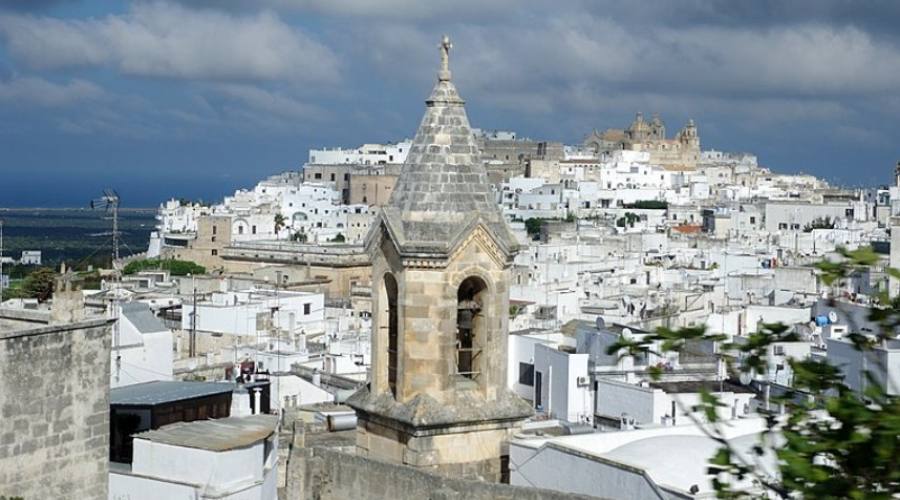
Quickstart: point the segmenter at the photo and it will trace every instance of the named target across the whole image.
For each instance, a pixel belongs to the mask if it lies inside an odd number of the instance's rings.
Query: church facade
[[[598,154],[618,150],[628,150],[648,152],[650,156],[650,163],[674,171],[695,170],[700,159],[700,137],[696,126],[692,119],[671,139],[666,138],[666,127],[658,114],[654,114],[650,122],[644,119],[643,114],[639,112],[630,126],[625,129],[608,129],[602,132],[592,131],[586,138],[583,144]]]
[[[366,456],[464,477],[496,481],[504,478],[507,439],[532,412],[531,406],[507,389],[506,380],[510,269],[519,246],[494,201],[479,149],[471,132],[463,102],[450,78],[448,38],[441,43],[442,65],[436,85],[427,100],[425,113],[389,202],[373,224],[365,244],[372,261],[373,325],[371,377],[368,385],[352,396],[347,403],[358,412],[357,453]]]

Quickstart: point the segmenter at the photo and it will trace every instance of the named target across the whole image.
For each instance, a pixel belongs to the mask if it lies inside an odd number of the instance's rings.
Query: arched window
[[[486,320],[481,313],[484,302],[487,287],[483,280],[477,277],[469,277],[462,282],[458,290],[456,351],[457,357],[457,374],[472,379],[476,379],[479,373],[479,357],[481,353],[481,346],[485,339],[485,324]]]
[[[381,296],[385,299],[381,306],[383,315],[386,319],[380,327],[387,330],[387,338],[388,363],[387,368],[388,384],[391,391],[396,399],[397,393],[396,388],[399,347],[398,344],[398,313],[397,302],[398,290],[396,281],[391,274],[384,274],[384,294]]]

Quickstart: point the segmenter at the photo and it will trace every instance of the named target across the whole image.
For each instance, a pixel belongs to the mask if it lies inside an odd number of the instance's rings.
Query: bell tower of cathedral
[[[358,412],[357,447],[359,454],[452,474],[495,481],[501,478],[507,439],[522,421],[533,413],[530,406],[507,388],[507,348],[510,268],[519,246],[498,208],[469,125],[463,101],[452,82],[449,62],[450,40],[445,36],[440,44],[441,69],[391,199],[378,216],[365,242],[372,264],[373,321],[371,374],[368,386],[353,395],[347,403]]]

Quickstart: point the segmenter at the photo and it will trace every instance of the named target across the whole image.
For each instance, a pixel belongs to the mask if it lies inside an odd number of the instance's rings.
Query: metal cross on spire
[[[441,69],[439,73],[439,80],[444,81],[449,81],[451,77],[451,73],[449,69],[449,53],[453,46],[448,35],[444,35],[439,47],[441,52]]]

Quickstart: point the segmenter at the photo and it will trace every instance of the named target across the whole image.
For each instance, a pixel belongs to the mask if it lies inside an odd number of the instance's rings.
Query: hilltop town
[[[471,127],[449,66],[450,43],[441,44],[441,65],[418,129],[392,143],[310,150],[302,165],[206,205],[174,197],[161,204],[147,251],[118,259],[100,282],[87,287],[72,270],[60,269],[50,299],[14,298],[0,304],[0,494],[34,498],[445,498],[710,498],[716,489],[708,462],[723,442],[748,455],[769,422],[788,413],[778,396],[797,394],[793,360],[821,360],[841,369],[845,386],[861,395],[879,380],[893,397],[900,391],[900,343],[878,339],[869,353],[857,350],[856,335],[875,337],[879,327],[867,314],[900,292],[900,282],[888,268],[900,266],[900,167],[884,166],[890,187],[847,190],[806,174],[775,172],[753,153],[703,149],[702,124],[689,120],[671,136],[661,116],[638,113],[626,128],[588,131],[570,145]],[[753,371],[737,369],[754,334],[779,323],[783,335],[766,347],[766,359]],[[865,252],[868,260],[833,281],[821,263],[845,261],[852,252]],[[758,455],[760,477],[779,480],[771,441]],[[654,335],[660,331],[706,330],[678,348]],[[736,485],[753,495],[768,494],[763,483],[742,477]],[[722,434],[710,435],[704,426],[724,422]],[[645,339],[649,347],[638,353],[627,348]]]

